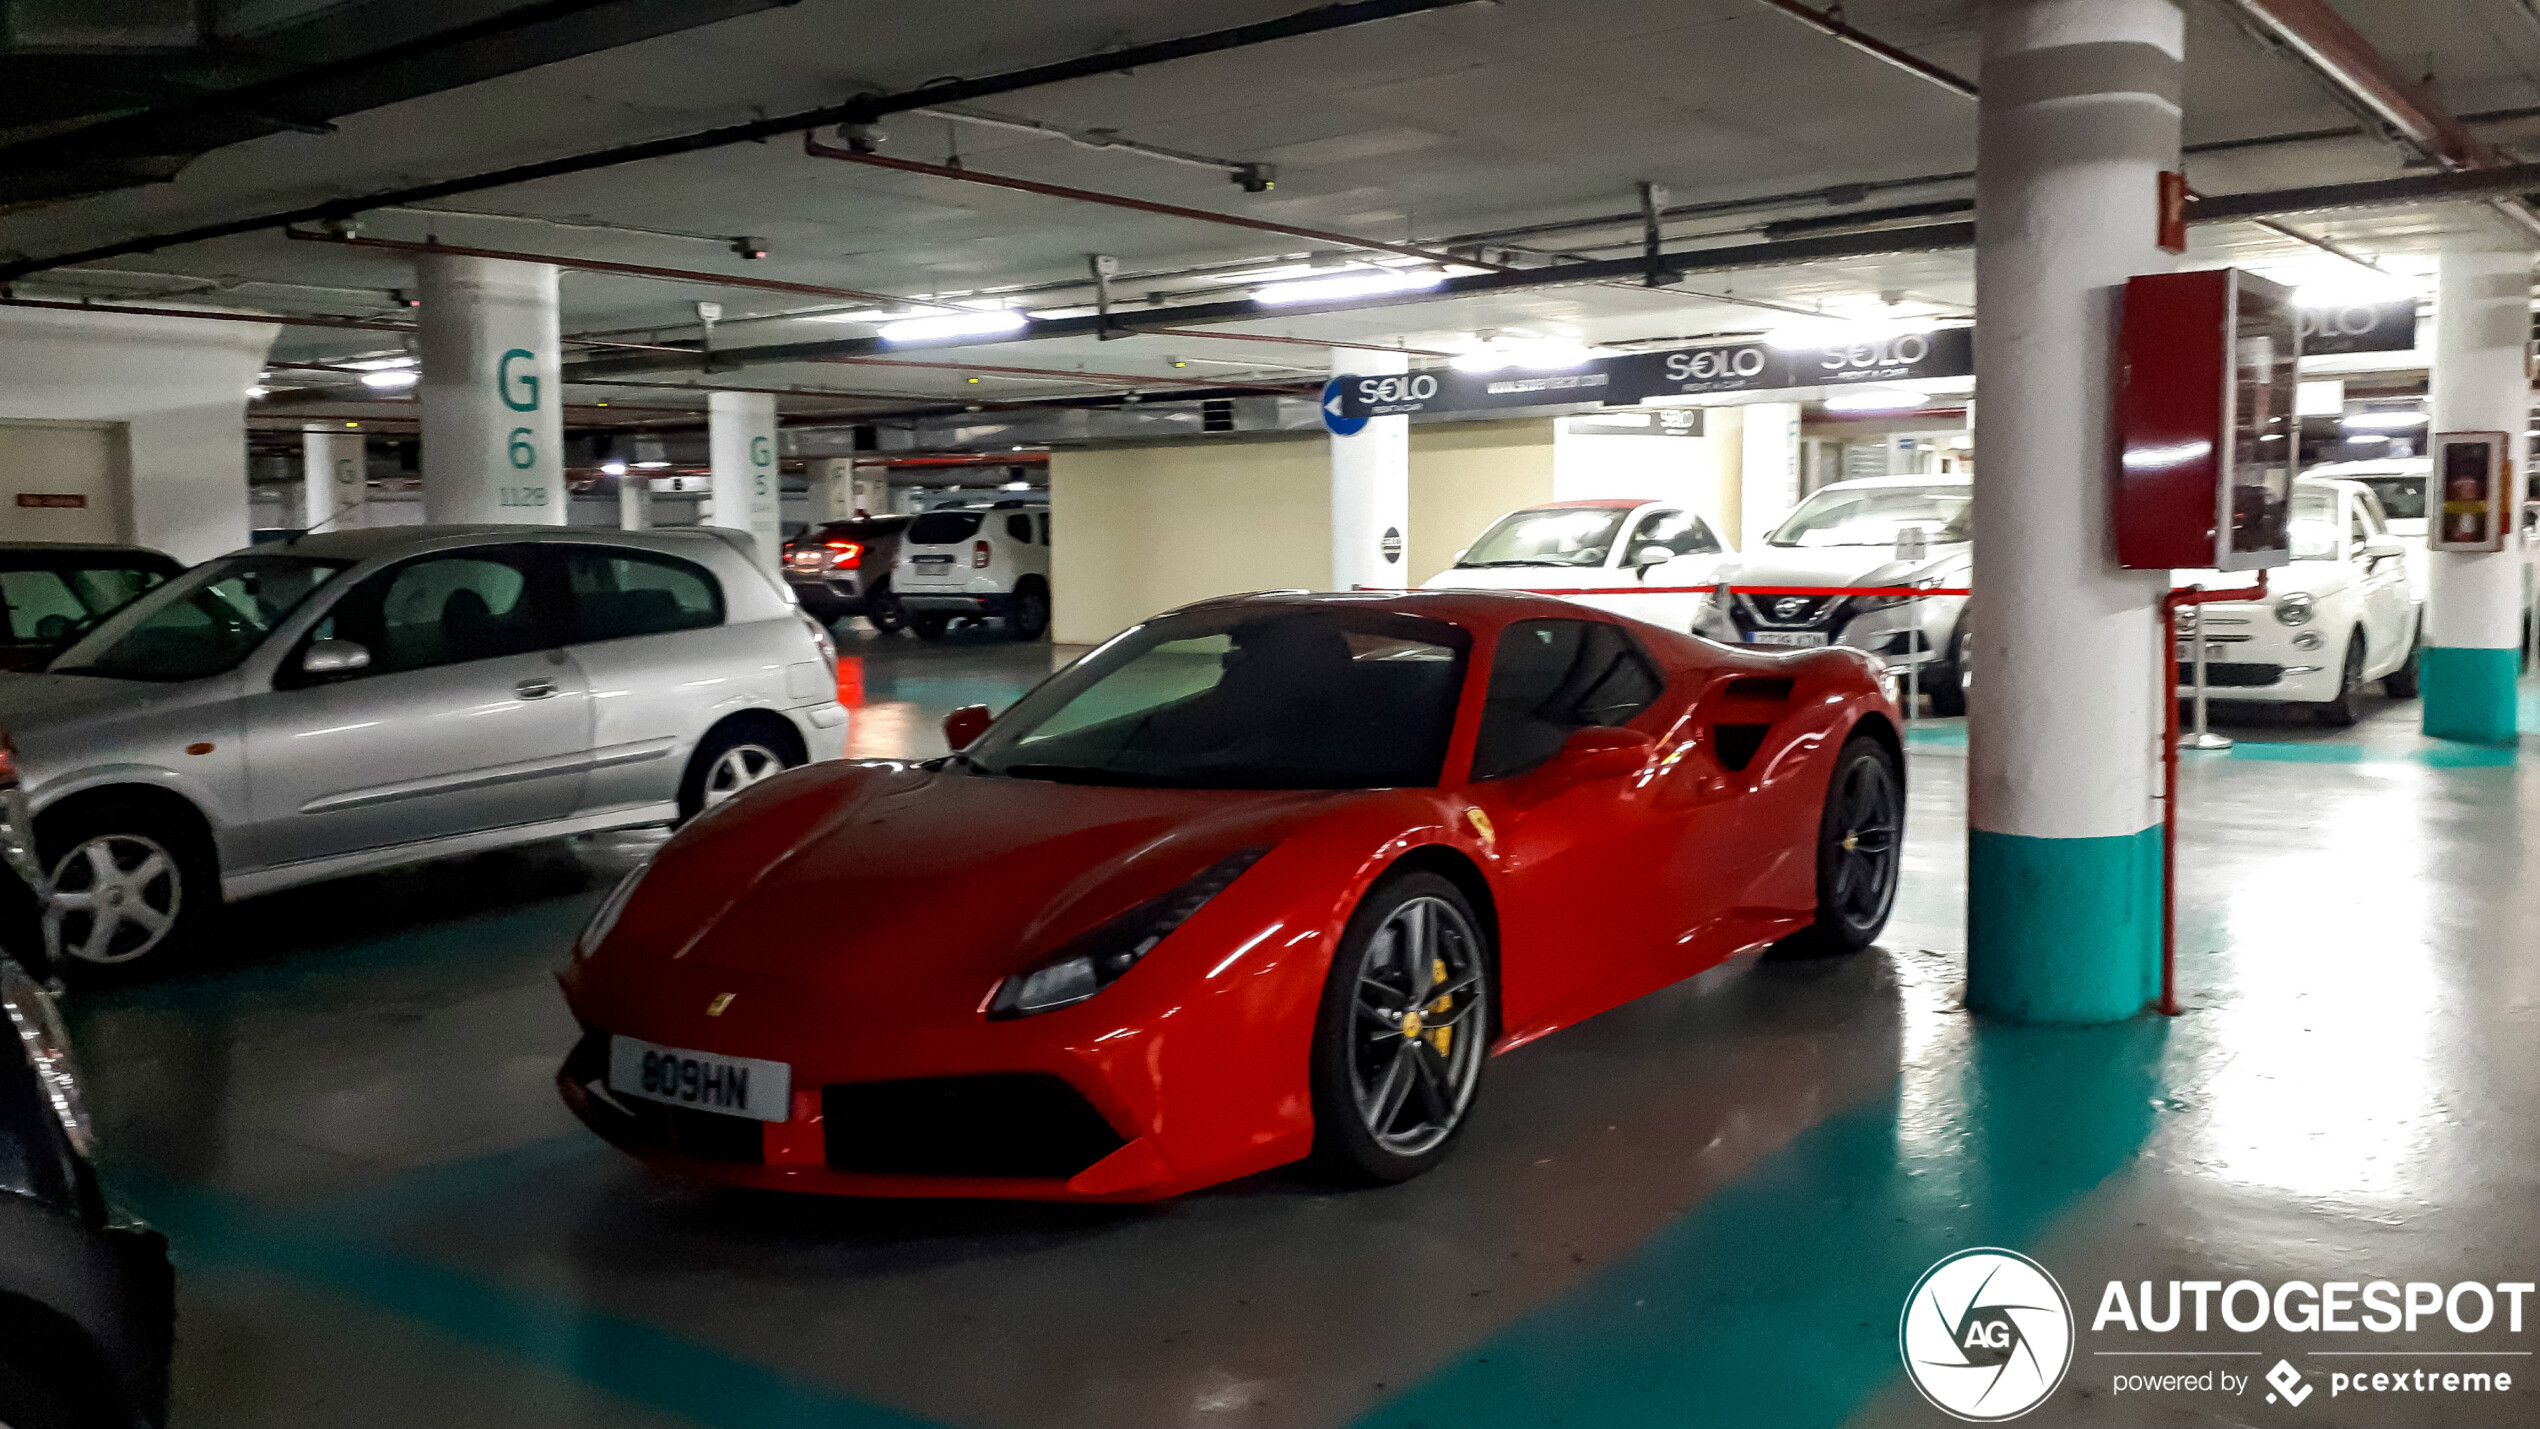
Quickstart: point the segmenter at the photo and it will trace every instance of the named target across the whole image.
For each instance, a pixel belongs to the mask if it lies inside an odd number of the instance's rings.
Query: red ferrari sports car
[[[1145,621],[1053,676],[995,720],[975,705],[948,718],[949,758],[819,763],[770,780],[695,819],[601,904],[561,980],[584,1034],[558,1074],[566,1102],[603,1137],[649,1162],[709,1181],[827,1193],[1119,1200],[1161,1198],[1311,1156],[1347,1178],[1399,1181],[1441,1160],[1469,1116],[1488,1058],[1767,943],[1795,955],[1859,950],[1882,928],[1894,896],[1904,795],[1896,713],[1871,659],[1852,650],[1749,652],[1536,596],[1443,591],[1402,595],[1257,595],[1210,601]]]

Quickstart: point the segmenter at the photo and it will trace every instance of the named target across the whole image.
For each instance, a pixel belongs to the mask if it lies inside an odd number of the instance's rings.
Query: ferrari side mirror
[[[1575,731],[1565,743],[1559,763],[1563,771],[1583,780],[1619,777],[1635,773],[1644,768],[1657,743],[1651,735],[1634,729],[1592,726]]]
[[[988,707],[982,704],[975,704],[957,708],[945,717],[942,727],[950,749],[957,753],[974,743],[991,725],[993,718]]]

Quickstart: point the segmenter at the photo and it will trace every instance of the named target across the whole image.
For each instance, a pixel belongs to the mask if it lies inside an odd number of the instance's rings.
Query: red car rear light
[[[989,567],[991,560],[991,546],[986,540],[979,540],[973,542],[971,564],[974,569],[983,569]]]
[[[825,543],[830,553],[828,564],[833,568],[844,569],[854,569],[859,566],[863,547],[857,542],[835,540]]]

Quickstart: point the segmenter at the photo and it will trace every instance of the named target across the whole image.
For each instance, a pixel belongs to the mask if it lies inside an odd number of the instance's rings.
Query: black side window
[[[566,579],[571,605],[568,640],[580,643],[711,627],[723,624],[725,609],[720,585],[704,567],[674,557],[619,548],[574,545],[563,548]]]
[[[1040,513],[1037,517],[1040,544],[1045,546],[1049,544],[1050,534],[1050,516],[1046,513]]]
[[[1007,516],[1005,523],[1006,534],[1011,540],[1024,544],[1031,544],[1033,540],[1032,522],[1029,515],[1018,513]]]
[[[1718,553],[1721,548],[1707,525],[1699,516],[1684,512],[1662,511],[1646,516],[1629,543],[1626,559],[1636,564],[1643,547],[1650,545],[1664,546],[1675,556]]]
[[[371,655],[363,677],[526,653],[546,646],[535,591],[533,547],[500,545],[420,558],[375,574],[351,591],[314,627],[307,640],[340,639],[362,645]]]
[[[1535,620],[1512,625],[1503,632],[1494,655],[1472,772],[1476,780],[1528,771],[1553,756],[1577,728],[1621,725],[1651,706],[1663,691],[1663,681],[1626,632],[1611,623],[1567,620]]]

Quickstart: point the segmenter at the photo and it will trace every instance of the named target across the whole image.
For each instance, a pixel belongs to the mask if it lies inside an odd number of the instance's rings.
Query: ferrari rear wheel
[[[1895,755],[1878,738],[1856,733],[1840,750],[1829,785],[1818,837],[1816,922],[1773,945],[1770,955],[1781,958],[1823,957],[1857,952],[1874,941],[1890,916],[1897,887],[1904,813],[1903,780]]]
[[[1406,1180],[1443,1160],[1467,1118],[1488,1056],[1492,980],[1489,950],[1469,903],[1454,883],[1433,873],[1414,872],[1385,880],[1370,892],[1350,919],[1333,962],[1320,1014],[1312,1068],[1318,1159],[1329,1172],[1354,1181],[1384,1183]]]

